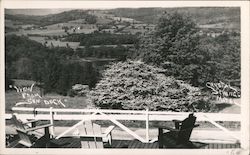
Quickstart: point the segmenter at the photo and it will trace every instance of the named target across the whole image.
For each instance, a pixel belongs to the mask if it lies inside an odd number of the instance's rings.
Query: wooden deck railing
[[[117,110],[95,109],[65,109],[43,108],[35,108],[17,107],[12,108],[13,112],[18,114],[17,117],[24,120],[30,119],[45,120],[49,120],[53,125],[55,120],[79,120],[79,122],[72,127],[70,127],[66,130],[60,134],[56,136],[57,139],[64,136],[78,125],[82,122],[86,120],[108,120],[112,122],[131,135],[135,138],[142,142],[147,143],[153,142],[157,139],[149,139],[149,121],[170,121],[176,119],[182,120],[188,116],[190,112],[171,112],[140,110],[142,111],[134,110]],[[240,122],[241,120],[241,114],[233,114],[211,113],[195,113],[196,118],[197,116],[197,121],[205,122],[209,122],[218,128],[222,130],[227,134],[239,141],[240,137],[235,135],[226,128],[217,123],[217,121],[223,121],[223,122],[227,121]],[[145,121],[145,138],[138,135],[128,127],[119,122],[122,120]],[[4,119],[11,119],[11,114],[6,114]],[[54,136],[54,130],[52,126],[51,131]]]

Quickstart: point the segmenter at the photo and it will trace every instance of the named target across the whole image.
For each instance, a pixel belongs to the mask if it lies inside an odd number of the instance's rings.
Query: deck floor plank
[[[159,145],[158,142],[150,143],[143,143],[137,140],[113,140],[112,143],[111,148],[121,148],[138,149],[158,149]],[[80,140],[77,138],[64,137],[57,140],[53,140],[54,143],[55,141],[57,145],[62,148],[79,148],[81,147]],[[197,146],[201,145],[200,146],[199,149],[229,149],[240,148],[240,143],[231,144],[213,143],[206,143],[208,144],[200,143],[200,145],[197,141]],[[17,145],[16,148],[21,148],[24,146],[20,145]],[[109,147],[107,146],[107,149],[111,147]],[[167,149],[169,148],[164,148]]]
[[[138,141],[136,141],[135,149],[136,148],[143,148],[143,143],[142,143]]]
[[[135,144],[136,145],[135,141],[133,141],[129,144],[129,148],[135,148]]]

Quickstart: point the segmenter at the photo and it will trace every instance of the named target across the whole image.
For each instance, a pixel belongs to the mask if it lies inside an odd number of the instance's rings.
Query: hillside
[[[110,14],[114,14],[115,16],[119,16],[131,18],[147,23],[157,23],[159,17],[164,13],[169,13],[177,11],[177,12],[191,16],[192,19],[199,25],[211,24],[220,23],[230,23],[231,28],[240,29],[240,9],[235,7],[221,8],[211,8],[205,7],[195,8],[189,7],[191,8],[140,8],[136,9],[128,8],[123,8],[113,9],[109,11]]]
[[[21,14],[24,15],[34,15],[39,16],[43,15],[56,14],[66,11],[69,11],[73,9],[57,9],[53,8],[55,9],[6,9],[5,12],[6,14],[13,15]]]
[[[61,13],[55,14],[51,14],[43,16],[27,15],[19,14],[15,15],[7,14],[5,16],[6,19],[11,20],[16,22],[20,22],[24,24],[33,24],[41,26],[44,26],[59,23],[65,22],[78,19],[96,18],[92,15],[90,15],[84,10],[72,10],[70,11],[66,11]]]
[[[183,8],[122,8],[112,9],[106,10],[107,13],[119,17],[125,17],[130,18],[147,23],[152,24],[156,24],[160,16],[165,13],[179,12],[180,13],[191,16],[192,19],[199,25],[201,25],[206,28],[207,25],[217,24],[220,24],[219,28],[240,29],[240,9],[236,7],[230,7],[224,8],[226,7],[217,8],[201,7],[197,8],[191,7],[187,7]],[[43,15],[39,9],[33,10],[28,9],[28,10],[17,9],[17,10],[8,9],[6,12],[6,19],[12,20],[26,24],[34,24],[42,26],[64,22],[71,21],[69,20],[84,19],[89,17],[94,18],[96,16],[88,14],[88,10],[69,10],[63,11],[63,9],[45,9]],[[95,10],[96,12],[100,12],[100,14],[103,14],[102,10]],[[218,27],[218,25],[214,25]],[[49,14],[54,13],[56,14]]]

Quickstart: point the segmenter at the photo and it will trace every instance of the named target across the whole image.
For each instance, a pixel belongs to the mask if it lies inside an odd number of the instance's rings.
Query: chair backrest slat
[[[79,132],[79,135],[87,135],[85,127],[82,123],[81,126],[80,124],[77,128]],[[85,140],[85,137],[80,137],[81,147],[84,148],[89,148],[89,144],[88,141]]]
[[[18,136],[19,134],[20,141],[25,142],[22,144],[26,144],[24,145],[28,147],[32,146],[32,140],[31,142],[30,138],[27,133],[19,130],[17,130]]]
[[[17,119],[16,115],[12,115],[12,116],[11,120],[14,125],[15,128],[18,129],[25,130],[25,128],[22,122]]]
[[[23,124],[20,120],[17,119],[16,115],[12,115],[12,116],[11,120],[14,126],[14,127],[16,130],[20,139],[20,142],[26,146],[29,147],[32,145],[32,141],[31,141],[29,136],[27,132],[26,133],[25,128]]]
[[[84,122],[85,127],[87,135],[94,135],[93,126],[92,121],[87,120],[87,121]],[[89,137],[85,139],[87,140],[89,144],[89,148],[96,148],[95,137]]]
[[[103,142],[101,137],[95,137],[95,135],[101,135],[101,126],[97,124],[93,123],[89,120],[85,121],[84,120],[83,124],[79,125],[77,128],[79,132],[81,143],[82,148],[103,148]],[[80,136],[83,135],[85,136]],[[89,134],[89,138],[88,136]]]
[[[101,135],[102,131],[101,133],[101,126],[97,124],[93,123],[93,130],[95,135]],[[98,137],[97,136],[95,140],[96,146],[96,148],[103,148],[104,146],[103,145],[102,138]]]
[[[190,114],[189,117],[182,121],[181,127],[180,128],[180,132],[178,134],[177,140],[180,142],[184,143],[189,141],[193,128],[195,124],[196,118],[197,117],[193,116],[193,114]]]

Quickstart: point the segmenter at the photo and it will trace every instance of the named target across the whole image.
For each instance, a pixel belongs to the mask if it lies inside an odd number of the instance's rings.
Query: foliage
[[[195,86],[205,86],[205,82],[211,81],[215,82],[222,81],[236,80],[240,79],[240,51],[239,36],[233,36],[230,34],[224,34],[215,38],[204,36],[199,36],[197,32],[199,30],[190,17],[175,12],[172,14],[166,14],[160,18],[155,32],[146,35],[141,38],[137,48],[133,50],[135,51],[134,57],[137,59],[141,59],[147,63],[156,65],[164,68],[168,71],[164,74],[172,76],[178,79],[184,80],[189,83]]]
[[[172,77],[168,77],[163,74],[165,70],[137,61],[128,61],[124,62],[120,62],[110,65],[108,69],[104,71],[102,79],[98,82],[96,86],[88,95],[93,101],[96,105],[102,108],[123,109],[127,109],[140,110],[149,108],[151,110],[159,110],[182,111],[209,111],[213,109],[213,104],[209,104],[204,98],[201,94],[200,88],[193,87],[179,80],[176,80]]]
[[[11,79],[22,79],[33,80],[44,84],[45,92],[56,92],[63,95],[66,95],[71,86],[77,83],[85,84],[89,85],[90,88],[94,86],[99,76],[98,70],[90,63],[83,63],[69,59],[73,56],[73,50],[69,48],[62,48],[56,47],[52,48],[48,48],[34,41],[30,40],[26,37],[21,37],[13,35],[10,35],[5,37],[6,49],[5,53],[6,59],[5,65],[6,77],[6,88],[11,83]]]
[[[137,37],[136,35],[128,34],[118,34],[104,33],[94,32],[96,33],[86,34],[71,34],[68,36],[67,36],[65,40],[67,41],[74,42],[80,42],[80,45],[83,46],[100,45],[109,45],[126,44],[133,44],[137,42]]]
[[[72,87],[68,92],[68,96],[72,97],[77,96],[86,96],[86,94],[89,90],[89,86],[88,85],[76,84],[72,86]]]
[[[89,24],[95,24],[97,21],[97,17],[93,15],[88,15],[85,17],[85,21]]]
[[[76,54],[81,58],[87,57],[104,58],[114,58],[118,60],[125,60],[128,54],[130,48],[129,47],[125,47],[120,45],[113,47],[108,47],[104,45],[97,47],[92,47],[86,46],[86,47],[82,49],[78,49],[76,50]]]

